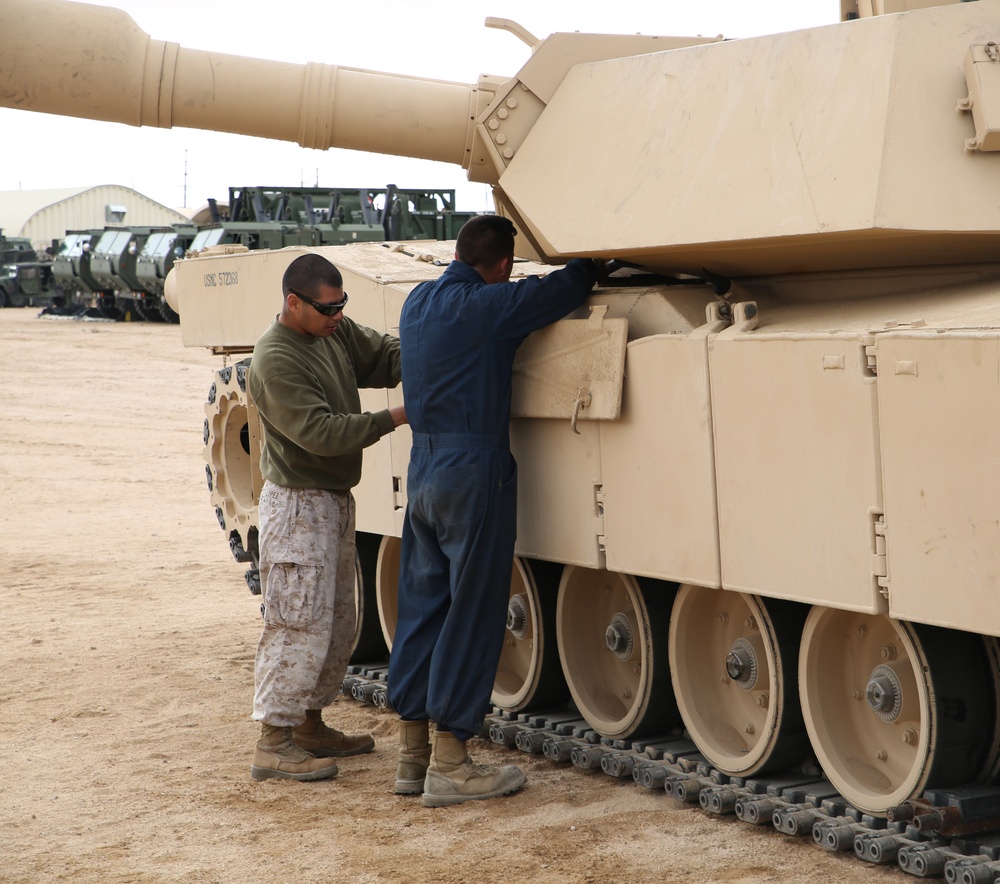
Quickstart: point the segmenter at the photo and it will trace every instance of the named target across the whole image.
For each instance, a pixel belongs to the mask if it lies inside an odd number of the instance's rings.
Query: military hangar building
[[[0,228],[6,236],[27,237],[40,252],[51,244],[53,240],[62,240],[68,230],[100,229],[108,226],[165,227],[178,223],[190,223],[189,217],[181,212],[163,205],[130,188],[118,185],[98,185],[100,186],[36,190],[0,191]]]

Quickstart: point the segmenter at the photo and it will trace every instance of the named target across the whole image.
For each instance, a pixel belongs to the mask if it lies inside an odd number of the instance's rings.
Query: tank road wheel
[[[514,557],[505,637],[492,694],[492,702],[502,710],[513,713],[563,702],[569,696],[560,665],[555,631],[557,595],[562,565]]]
[[[352,643],[352,662],[367,662],[384,660],[387,654],[387,650],[378,619],[374,615],[377,604],[377,569],[381,538],[376,535],[360,532],[356,532],[356,569],[355,600],[356,622],[355,633]]]
[[[253,495],[246,383],[246,371],[249,359],[217,371],[205,405],[204,440],[204,456],[211,501],[220,525],[227,535],[236,561],[249,562],[255,551],[258,519],[257,503]]]
[[[491,698],[494,705],[506,711],[521,712],[533,707],[561,702],[566,696],[565,682],[559,669],[554,629],[556,592],[561,566],[514,557],[507,617],[507,630]],[[377,579],[377,597],[379,616],[385,643],[391,650],[398,619],[398,579],[401,550],[401,539],[387,536],[382,541],[378,554]]]
[[[976,635],[894,620],[886,616],[815,607],[805,622],[798,675],[805,723],[817,758],[829,780],[851,804],[873,814],[884,814],[887,809],[931,788],[951,786],[972,780],[980,774],[995,740],[996,686],[985,643]]]
[[[391,652],[398,616],[398,580],[401,550],[401,539],[393,536],[384,536],[377,555],[376,592],[378,613],[385,645]]]
[[[668,614],[676,592],[676,584],[643,579],[602,570],[567,565],[560,584],[556,615],[556,629],[561,664],[569,690],[581,716],[602,736],[623,739],[667,732],[680,722],[670,682],[667,647]]]
[[[807,606],[740,593],[685,585],[678,592],[670,619],[669,656],[675,696],[689,736],[712,765],[730,775],[749,776],[798,764],[809,751],[797,695],[797,653]]]

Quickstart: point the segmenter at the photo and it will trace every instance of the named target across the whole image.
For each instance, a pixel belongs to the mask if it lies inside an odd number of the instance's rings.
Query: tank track
[[[880,865],[896,864],[906,874],[922,878],[943,878],[951,884],[983,884],[1000,881],[1000,787],[972,784],[948,790],[927,791],[920,799],[891,809],[887,819],[867,814],[848,803],[818,771],[785,772],[748,778],[731,776],[714,769],[682,733],[637,740],[612,740],[599,736],[572,708],[511,715],[496,708],[485,721],[483,735],[498,745],[585,770],[599,770],[616,780],[631,780],[641,788],[660,792],[712,815],[732,815],[750,826],[770,826],[789,837],[810,838],[817,847],[832,852],[852,853],[859,861]],[[343,687],[344,695],[382,709],[392,709],[386,695],[388,663],[350,665]]]

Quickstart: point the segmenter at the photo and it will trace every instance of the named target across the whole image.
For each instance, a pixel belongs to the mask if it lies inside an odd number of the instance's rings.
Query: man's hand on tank
[[[600,259],[591,259],[591,263],[593,267],[597,284],[601,285],[605,285],[612,274],[623,265],[615,259],[606,260]]]

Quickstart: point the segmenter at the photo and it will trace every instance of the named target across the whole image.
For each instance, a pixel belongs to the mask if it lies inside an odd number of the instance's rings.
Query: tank
[[[747,779],[817,763],[837,793],[865,815],[886,816],[917,797],[968,783],[995,785],[1000,767],[997,638],[1000,634],[1000,473],[994,447],[1000,428],[1000,62],[995,2],[845,1],[842,23],[747,40],[556,33],[541,41],[513,22],[487,20],[523,40],[530,55],[520,71],[464,85],[318,64],[295,65],[194,51],[150,38],[120,12],[46,0],[8,0],[0,37],[0,105],[150,126],[201,128],[450,162],[493,188],[495,206],[518,226],[518,272],[541,272],[574,256],[613,261],[615,270],[581,310],[526,340],[517,357],[511,435],[520,470],[518,529],[505,648],[492,699],[510,715],[560,701],[562,693],[597,736],[627,744],[684,731],[713,770]],[[281,273],[303,247],[245,252],[234,244],[176,263],[166,286],[186,346],[209,348],[226,361],[210,390],[203,433],[210,498],[235,555],[254,572],[260,426],[244,382],[253,343],[278,309]],[[358,498],[358,604],[370,626],[374,594],[382,636],[391,648],[409,437],[405,428],[367,451]],[[392,332],[408,292],[449,262],[450,243],[360,244],[323,251],[343,270],[356,320]],[[365,391],[370,410],[401,402],[398,391]],[[41,25],[56,18],[80,22],[55,34]]]

